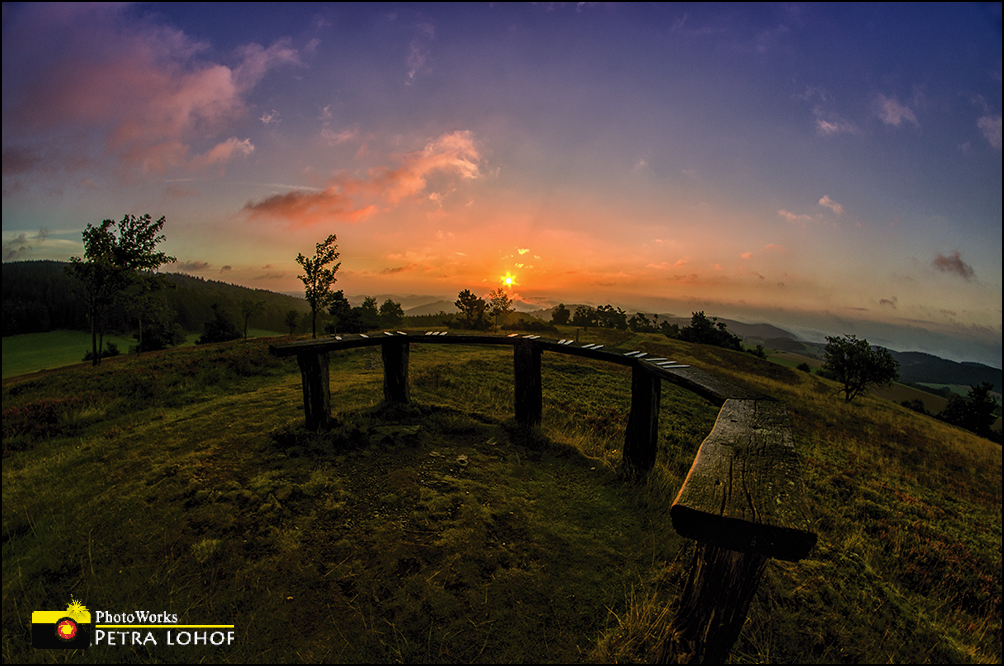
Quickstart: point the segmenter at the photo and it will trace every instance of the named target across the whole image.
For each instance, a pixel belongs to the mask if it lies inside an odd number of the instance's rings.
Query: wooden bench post
[[[658,419],[661,396],[661,378],[650,372],[639,362],[632,366],[632,386],[631,409],[627,426],[622,461],[626,471],[632,474],[646,474],[655,464],[658,447]]]
[[[388,340],[381,343],[384,372],[384,398],[387,403],[408,403],[410,399],[409,382],[409,367],[410,347],[407,341]]]
[[[682,663],[719,664],[725,662],[744,625],[749,608],[769,558],[758,554],[738,552],[703,543],[697,543],[692,566],[677,613],[670,628],[670,633],[658,648],[656,663]]]
[[[540,424],[542,415],[541,348],[529,341],[519,341],[514,346],[514,383],[515,419],[521,426],[532,427]]]
[[[329,360],[329,353],[304,350],[296,354],[301,373],[305,418],[305,424],[308,429],[315,430],[327,426],[330,419]]]

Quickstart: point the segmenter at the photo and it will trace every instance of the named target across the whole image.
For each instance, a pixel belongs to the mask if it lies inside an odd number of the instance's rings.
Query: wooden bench
[[[704,441],[670,511],[676,533],[698,542],[686,588],[671,628],[659,650],[660,663],[686,654],[692,663],[723,663],[741,630],[768,558],[796,561],[807,557],[818,537],[812,530],[801,472],[784,403],[771,400],[728,399],[724,404],[712,431]]]
[[[758,398],[762,396],[696,368],[637,351],[626,352],[612,351],[595,344],[580,345],[569,340],[546,340],[536,336],[506,336],[455,334],[407,334],[399,332],[384,332],[370,335],[349,335],[270,346],[270,352],[277,356],[296,356],[301,371],[306,428],[313,430],[326,426],[330,418],[329,352],[371,346],[381,346],[384,370],[384,400],[389,403],[401,403],[410,401],[408,370],[411,344],[509,345],[514,347],[514,409],[517,422],[529,428],[540,423],[543,409],[541,368],[541,353],[547,351],[590,358],[632,367],[632,398],[628,426],[626,430],[623,462],[627,469],[643,473],[654,465],[657,449],[658,416],[661,397],[661,380],[667,380],[695,392],[721,406],[728,397]]]
[[[514,409],[517,422],[528,427],[540,424],[542,412],[541,356],[544,351],[574,355],[632,367],[631,405],[621,466],[628,475],[644,475],[654,466],[658,449],[658,419],[663,379],[703,396],[721,408],[716,424],[702,445],[670,511],[674,527],[680,535],[697,541],[693,564],[679,609],[658,650],[658,660],[681,657],[696,663],[724,661],[739,634],[768,558],[796,561],[807,556],[817,540],[809,522],[803,483],[784,404],[711,373],[641,351],[612,351],[596,344],[579,344],[569,340],[546,340],[536,336],[383,332],[378,334],[346,336],[269,346],[275,356],[297,356],[302,377],[306,427],[313,429],[324,427],[330,418],[329,353],[336,350],[381,345],[384,370],[384,401],[409,402],[408,369],[411,343],[514,346]]]

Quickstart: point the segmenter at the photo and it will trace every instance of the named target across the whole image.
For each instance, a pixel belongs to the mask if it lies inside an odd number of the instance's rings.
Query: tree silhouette
[[[290,310],[286,313],[285,320],[285,325],[290,329],[290,335],[293,335],[298,324],[299,317],[299,313],[295,310]]]
[[[571,312],[565,307],[563,303],[559,303],[552,313],[552,323],[560,325],[566,325],[571,317]]]
[[[458,298],[455,304],[460,311],[462,317],[461,326],[463,328],[480,330],[486,328],[488,324],[484,317],[487,306],[484,300],[476,296],[472,291],[466,289],[458,294]]]
[[[944,410],[938,415],[939,419],[968,430],[982,437],[992,438],[991,429],[997,418],[995,411],[1000,405],[990,394],[994,386],[988,382],[982,382],[978,385],[971,387],[967,397],[953,395]]]
[[[335,274],[340,267],[340,262],[328,269],[328,265],[335,261],[340,256],[337,251],[336,234],[330,234],[325,241],[316,244],[316,250],[313,259],[298,253],[296,260],[303,268],[305,274],[297,277],[305,284],[305,297],[311,307],[312,338],[316,338],[316,323],[317,311],[326,307],[334,301],[335,296],[331,289],[336,280]]]
[[[83,234],[84,258],[72,257],[66,271],[82,283],[81,296],[85,303],[92,333],[92,365],[99,365],[107,313],[122,300],[124,292],[144,274],[151,273],[164,263],[173,263],[175,258],[155,249],[166,237],[160,234],[166,220],[164,216],[154,222],[149,214],[138,217],[126,214],[119,223],[107,218],[97,228],[89,223]]]
[[[597,313],[595,309],[586,305],[579,305],[576,309],[572,319],[572,324],[576,326],[581,326],[587,329],[592,325],[596,325],[597,321]]]
[[[404,312],[400,303],[396,303],[389,298],[379,307],[379,315],[385,327],[394,327],[400,324],[404,317]]]
[[[887,385],[899,378],[899,362],[894,359],[886,348],[872,348],[866,340],[859,340],[853,335],[847,335],[842,338],[827,336],[827,345],[825,349],[825,362],[820,374],[841,383],[844,387],[837,392],[845,393],[845,401],[849,403],[857,396],[866,393],[871,386]]]
[[[218,303],[212,303],[213,318],[205,323],[203,335],[197,339],[196,344],[199,345],[210,343],[225,342],[239,338],[241,335],[234,324],[230,316],[220,307]]]
[[[487,313],[495,318],[495,330],[498,330],[499,317],[513,311],[513,301],[508,295],[503,287],[499,287],[489,294],[489,299],[487,303]]]
[[[252,301],[249,299],[243,299],[240,303],[240,310],[243,321],[243,336],[245,340],[247,340],[248,332],[248,327],[250,318],[257,314],[263,309],[265,304],[264,301]]]

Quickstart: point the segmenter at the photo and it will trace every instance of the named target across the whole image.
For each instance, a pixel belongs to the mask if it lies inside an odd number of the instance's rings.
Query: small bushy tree
[[[982,381],[979,385],[971,387],[966,398],[954,394],[943,411],[938,415],[939,419],[968,430],[982,437],[991,438],[991,429],[997,418],[995,411],[1001,406],[990,394],[993,388],[992,383]]]
[[[243,338],[247,341],[249,322],[251,318],[262,311],[265,305],[264,301],[253,301],[249,299],[243,299],[240,303],[240,308],[243,324]]]
[[[571,316],[571,312],[565,307],[563,303],[559,303],[552,313],[552,323],[559,325],[567,325]]]
[[[499,318],[513,311],[513,301],[508,295],[503,287],[499,287],[489,294],[489,299],[487,303],[487,310],[488,314],[494,317],[494,328],[498,331]]]
[[[846,402],[851,402],[854,398],[867,392],[871,387],[888,385],[899,378],[899,364],[885,348],[870,346],[867,340],[859,339],[854,335],[846,335],[842,338],[828,336],[825,351],[825,362],[820,374],[842,384],[843,388],[838,391],[844,393]]]
[[[230,316],[217,303],[211,305],[214,318],[205,323],[203,335],[197,339],[196,344],[202,344],[224,342],[240,338],[241,335]]]
[[[315,254],[311,259],[299,253],[296,260],[304,270],[304,275],[297,276],[305,286],[305,297],[311,307],[311,317],[312,337],[316,338],[316,320],[318,309],[322,310],[330,305],[334,300],[334,293],[331,289],[336,280],[335,274],[340,267],[340,262],[329,267],[339,256],[335,234],[331,234],[322,242],[316,244]]]
[[[692,313],[692,320],[690,325],[679,330],[679,339],[687,342],[708,344],[738,351],[742,351],[741,338],[729,332],[724,322],[718,322],[717,318],[708,318],[703,311]]]
[[[487,305],[483,299],[476,296],[472,291],[466,289],[458,294],[458,298],[455,304],[460,311],[460,319],[456,322],[459,328],[479,330],[484,330],[490,325],[485,316]]]
[[[84,258],[72,257],[66,272],[80,281],[81,289],[80,295],[86,306],[92,334],[92,363],[97,366],[100,362],[102,344],[107,314],[114,307],[123,301],[125,292],[145,274],[150,274],[163,264],[174,262],[175,258],[157,250],[157,245],[166,238],[160,233],[165,223],[164,216],[153,222],[151,214],[140,216],[126,215],[118,222],[107,218],[97,228],[89,223],[83,234]]]
[[[295,310],[290,310],[286,313],[285,320],[285,325],[289,328],[290,336],[294,334],[298,324],[299,317],[299,313]]]
[[[379,307],[379,314],[382,324],[386,327],[390,328],[398,326],[404,318],[404,311],[400,303],[394,302],[389,298]]]
[[[595,309],[586,305],[579,305],[576,309],[572,318],[572,324],[576,326],[580,326],[587,329],[591,326],[595,326],[597,322],[597,314]]]

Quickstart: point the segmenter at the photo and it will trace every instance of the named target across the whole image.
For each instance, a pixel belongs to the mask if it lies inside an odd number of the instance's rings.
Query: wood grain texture
[[[674,527],[681,536],[732,550],[763,555],[793,561],[804,558],[816,543],[816,535],[810,528],[809,513],[798,459],[783,403],[765,400],[727,400],[723,407],[712,432],[703,442],[687,477],[671,509]]]

